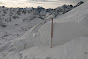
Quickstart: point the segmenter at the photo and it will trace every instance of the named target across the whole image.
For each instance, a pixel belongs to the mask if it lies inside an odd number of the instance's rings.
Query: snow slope
[[[88,59],[88,25],[87,27],[88,23],[88,2],[86,2],[86,3],[80,6],[65,14],[55,19],[54,20],[54,29],[53,44],[53,48],[50,48],[50,41],[51,37],[50,39],[51,32],[50,34],[51,30],[51,22],[45,23],[44,25],[40,24],[40,25],[41,26],[37,25],[36,26],[32,28],[28,31],[22,36],[18,38],[11,43],[13,43],[11,47],[10,48],[16,53],[11,52],[7,53],[9,52],[2,53],[0,59]]]
[[[54,20],[54,34],[53,41],[53,45],[59,45],[69,41],[75,38],[80,37],[84,37],[88,36],[88,10],[87,3],[85,3],[85,4],[78,7],[63,15],[62,15]],[[52,41],[50,41],[51,37],[50,39],[51,35],[51,22],[48,22],[48,23],[42,26],[39,30],[40,36],[40,40],[42,43],[42,45],[46,44],[44,45],[51,45],[48,43]]]
[[[56,17],[58,14],[59,16],[71,10],[75,7],[71,5],[64,5],[60,7],[58,7],[54,9],[46,9],[42,7],[38,7],[38,8],[7,8],[3,6],[0,6],[0,52],[9,51],[11,52],[11,51],[14,51],[14,50],[17,51],[17,48],[12,47],[14,46],[14,44],[16,44],[18,46],[17,43],[15,43],[16,40],[19,41],[18,39],[20,38],[18,38],[19,37],[23,35],[24,38],[25,36],[23,34],[25,33],[26,31],[28,31],[29,29],[36,25],[35,29],[33,30],[33,32],[36,32],[37,31],[36,29],[39,29],[45,23],[48,22],[52,15],[53,15],[53,17]],[[35,36],[35,33],[33,33],[33,36]],[[28,44],[29,48],[31,44]],[[23,43],[20,43],[19,47],[21,44],[23,44]],[[58,10],[62,10],[62,11],[58,11]],[[15,39],[15,38],[18,38],[18,39]],[[57,13],[57,11],[59,12]],[[24,40],[22,41],[23,42]],[[65,7],[67,7],[65,8]],[[64,9],[66,9],[64,10]],[[27,36],[26,36],[27,37]],[[21,49],[21,48],[20,49]]]

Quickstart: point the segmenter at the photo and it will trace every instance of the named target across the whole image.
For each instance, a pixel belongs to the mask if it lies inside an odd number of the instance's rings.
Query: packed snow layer
[[[14,51],[15,53],[3,53],[1,59],[88,59],[88,25],[87,27],[88,23],[88,2],[86,2],[86,3],[80,6],[65,14],[55,19],[54,18],[54,22],[53,26],[54,24],[53,39],[53,48],[50,48],[51,32],[51,22],[49,22],[43,25],[41,24],[40,26],[36,25],[36,26],[32,28],[28,31],[22,36],[18,38],[12,42],[13,44],[11,45],[14,45],[9,48],[13,48],[11,49],[16,50],[16,52]],[[17,51],[19,53],[16,53]]]
[[[73,22],[59,23],[55,23],[54,21],[54,25],[53,23],[54,27],[53,31],[54,29],[53,34],[53,45],[56,46],[57,45],[58,46],[63,44],[75,38],[79,37],[83,37],[88,36],[88,28],[79,23],[77,23],[73,21]],[[49,46],[50,46],[50,41],[51,43],[50,39],[51,41],[51,23],[48,23],[46,24],[40,28],[39,32],[40,34],[40,39],[39,42],[40,40],[40,45]]]

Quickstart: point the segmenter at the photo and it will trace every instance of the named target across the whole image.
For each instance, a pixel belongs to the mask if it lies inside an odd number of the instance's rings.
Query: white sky
[[[34,7],[41,6],[47,8],[54,8],[60,6],[64,4],[74,4],[78,2],[79,1],[81,0],[0,0],[0,6],[13,7]],[[82,0],[85,1],[87,0]]]

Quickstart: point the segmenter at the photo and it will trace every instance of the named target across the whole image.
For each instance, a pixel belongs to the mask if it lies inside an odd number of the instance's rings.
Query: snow
[[[0,55],[0,59],[88,59],[88,16],[87,18],[88,14],[88,2],[86,2],[86,3],[78,7],[63,15],[62,15],[59,17],[55,19],[54,20],[54,27],[53,36],[54,34],[53,39],[53,48],[50,48],[51,32],[51,21],[44,24],[42,23],[40,23],[36,25],[25,33],[25,34],[21,36],[16,38],[12,41],[10,41],[6,44],[4,45],[6,46],[1,45],[0,47],[0,51],[4,50],[3,51],[5,52],[1,52]]]
[[[87,44],[88,40],[88,37],[79,37],[77,38],[76,38],[69,42],[63,45],[58,46],[51,49],[52,48],[47,47],[43,47],[41,48],[37,47],[33,47],[29,49],[25,49],[25,50],[14,55],[6,57],[8,59],[13,59],[11,58],[16,59],[20,59],[21,57],[22,56],[23,59],[28,58],[33,59],[34,58],[39,59],[37,58],[42,59],[48,59],[46,58],[55,59],[59,59],[57,58],[64,59],[87,59],[87,57],[88,59],[87,54],[84,53],[88,51],[88,42]],[[21,56],[19,55],[21,54]]]

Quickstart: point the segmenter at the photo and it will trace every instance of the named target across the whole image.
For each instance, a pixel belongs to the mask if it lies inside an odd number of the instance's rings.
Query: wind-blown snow
[[[2,52],[0,59],[88,59],[88,25],[87,27],[88,23],[88,2],[86,2],[86,3],[80,6],[65,14],[55,19],[54,20],[54,30],[53,34],[54,32],[53,41],[53,48],[50,48],[51,32],[51,22],[46,23],[43,25],[44,24],[37,25],[32,28],[28,31],[22,36],[18,38],[17,38],[13,41],[11,41],[12,45],[12,46],[9,47],[10,50],[13,50],[13,52],[6,52],[4,53]],[[11,43],[8,43],[7,46],[8,47],[8,45]]]

